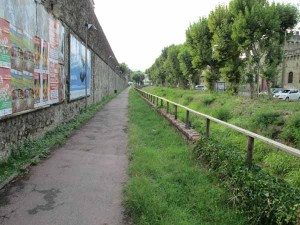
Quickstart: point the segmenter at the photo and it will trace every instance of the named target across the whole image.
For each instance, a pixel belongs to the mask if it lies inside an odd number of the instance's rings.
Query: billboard
[[[85,46],[72,35],[71,34],[70,47],[70,100],[72,100],[85,96],[85,89],[86,87],[87,89],[87,94],[90,95],[90,89],[91,67],[91,53],[88,49],[87,52],[87,62],[85,62]],[[85,74],[85,70],[87,64],[87,76]],[[87,88],[85,83],[85,82],[86,77],[87,77]]]
[[[48,104],[53,104],[65,100],[65,77],[64,70],[65,46],[64,42],[65,36],[65,29],[61,22],[48,14],[44,6],[37,4],[32,0],[0,0],[0,99],[0,118],[6,115],[20,112],[36,108]]]

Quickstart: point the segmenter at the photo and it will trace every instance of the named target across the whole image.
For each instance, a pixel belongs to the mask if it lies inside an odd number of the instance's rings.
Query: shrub
[[[208,96],[204,98],[203,98],[202,102],[206,105],[211,105],[216,99],[216,97],[211,95],[209,96]]]
[[[281,136],[284,140],[295,143],[295,146],[298,147],[300,146],[300,131],[299,133],[300,127],[300,113],[296,113],[288,120],[286,125],[283,129]]]
[[[271,125],[283,125],[284,123],[284,121],[280,114],[281,113],[275,112],[262,112],[264,113],[260,113],[254,116],[253,123],[256,127],[265,128],[266,128]]]
[[[230,200],[232,204],[239,206],[246,213],[248,213],[250,220],[253,224],[286,224],[295,225],[300,224],[300,190],[292,187],[286,182],[272,176],[265,172],[259,167],[255,165],[251,166],[247,166],[244,159],[230,146],[220,146],[216,140],[211,139],[201,138],[194,149],[194,154],[197,158],[202,160],[208,165],[224,187],[228,190],[231,196]]]
[[[227,109],[223,108],[219,108],[219,109],[215,111],[214,116],[219,119],[224,121],[228,121],[232,117],[231,112]]]

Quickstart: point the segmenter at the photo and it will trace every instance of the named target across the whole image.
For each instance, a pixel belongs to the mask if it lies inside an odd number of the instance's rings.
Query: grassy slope
[[[247,129],[300,149],[300,102],[269,101],[267,98],[260,98],[252,101],[249,97],[231,96],[224,93],[212,94],[195,90],[184,90],[168,88],[154,87],[146,87],[145,91],[157,94],[201,112],[208,114]],[[254,155],[256,163],[261,165],[272,174],[284,178],[296,187],[300,187],[300,162],[298,158],[286,154],[273,149],[269,146],[258,141],[255,141],[255,151]],[[216,138],[225,143],[232,144],[232,148],[239,151],[241,154],[245,155],[246,138],[242,135],[223,127],[212,123],[212,135]],[[192,126],[202,132],[204,131],[204,120],[192,116]],[[182,110],[178,118],[184,119],[184,112]]]
[[[130,156],[131,160],[129,168],[130,179],[125,188],[125,197],[124,204],[129,211],[135,224],[150,224],[152,225],[161,224],[165,225],[170,224],[190,225],[195,224],[220,224],[224,225],[228,224],[245,224],[245,219],[234,210],[228,208],[226,202],[227,194],[210,179],[208,173],[202,168],[197,167],[192,159],[190,149],[180,135],[165,121],[140,98],[135,92],[131,92],[129,104],[129,127],[130,147],[131,151]]]

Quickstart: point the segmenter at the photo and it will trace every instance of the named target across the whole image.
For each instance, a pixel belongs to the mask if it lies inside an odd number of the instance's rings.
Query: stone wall
[[[115,90],[121,91],[128,86],[126,79],[119,74],[117,70],[118,62],[94,13],[93,5],[90,2],[90,0],[47,0],[42,2],[48,12],[61,21],[65,28],[65,58],[66,94],[66,98],[64,102],[58,104],[47,106],[42,109],[33,110],[17,114],[0,119],[0,161],[5,159],[10,155],[9,146],[27,139],[34,139],[43,136],[47,130],[51,130],[59,125],[68,121],[78,114],[84,108],[85,104],[84,98],[72,101],[69,101],[68,94],[68,83],[70,71],[69,67],[70,61],[69,53],[70,45],[70,34],[75,35],[78,40],[85,41],[85,22],[96,24],[97,31],[91,32],[88,40],[89,46],[92,52],[92,66],[91,89],[91,93],[87,100],[89,105],[99,102],[104,98],[114,93]]]

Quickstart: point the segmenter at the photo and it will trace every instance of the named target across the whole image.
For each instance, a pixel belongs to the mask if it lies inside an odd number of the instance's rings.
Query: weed
[[[232,117],[231,112],[227,109],[223,108],[219,108],[219,109],[215,111],[214,116],[219,119],[224,121],[228,121]]]
[[[216,97],[214,96],[208,96],[204,98],[203,98],[202,102],[206,105],[211,105],[216,99]]]
[[[124,204],[129,212],[134,224],[168,225],[179,224],[191,225],[206,224],[214,224],[231,225],[246,224],[246,219],[237,211],[229,207],[226,202],[227,196],[225,191],[213,182],[213,178],[201,167],[196,166],[191,156],[191,150],[178,133],[157,113],[149,108],[149,107],[135,92],[131,92],[129,99],[129,136],[130,158],[129,172],[130,178],[125,187],[124,194]]]

